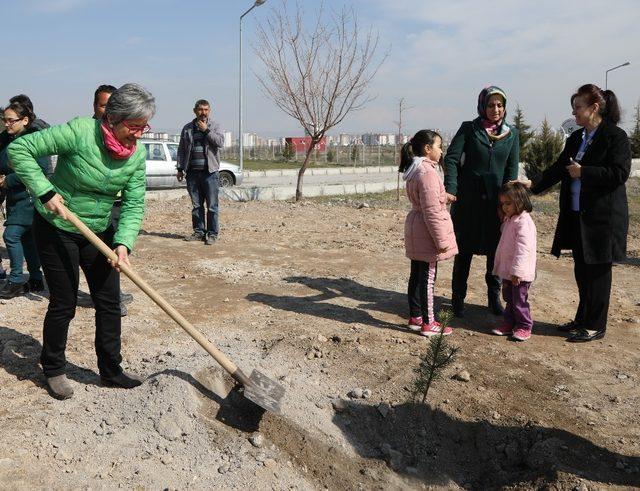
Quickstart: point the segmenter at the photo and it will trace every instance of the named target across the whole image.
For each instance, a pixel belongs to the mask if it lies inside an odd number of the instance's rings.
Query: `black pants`
[[[589,264],[585,263],[581,237],[581,228],[578,213],[572,215],[574,242],[572,252],[574,263],[574,272],[579,294],[579,302],[574,321],[585,329],[602,331],[606,330],[611,289],[612,277],[612,263]]]
[[[79,267],[81,267],[86,277],[93,302],[95,306],[95,321],[96,325],[95,344],[99,371],[102,376],[111,377],[118,375],[121,371],[121,321],[119,299],[119,274],[108,263],[105,257],[86,239],[82,235],[63,231],[52,225],[35,212],[33,227],[35,238],[43,269],[50,293],[50,300],[44,323],[41,363],[45,376],[50,377],[64,374],[66,367],[65,353],[69,324],[75,315],[79,278]],[[113,236],[113,230],[110,226],[106,231],[97,235],[111,247]]]
[[[437,274],[437,262],[428,263],[423,261],[411,260],[411,269],[408,287],[408,298],[410,314],[411,317],[422,317],[427,322],[433,322],[435,314],[434,309],[434,286]]]
[[[455,300],[463,301],[467,293],[467,286],[473,254],[460,253],[455,256],[452,277],[452,295]],[[495,252],[486,255],[486,264],[485,281],[487,285],[488,295],[495,295],[499,297],[501,289],[501,282],[499,277],[493,275],[493,271],[495,256]]]

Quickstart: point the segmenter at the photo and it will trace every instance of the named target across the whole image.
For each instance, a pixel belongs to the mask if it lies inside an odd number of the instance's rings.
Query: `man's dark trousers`
[[[186,178],[187,189],[192,202],[192,223],[194,232],[213,236],[217,237],[219,230],[219,171],[209,172],[207,169],[203,170],[197,170],[187,169]],[[205,222],[205,202],[206,204],[206,225]]]

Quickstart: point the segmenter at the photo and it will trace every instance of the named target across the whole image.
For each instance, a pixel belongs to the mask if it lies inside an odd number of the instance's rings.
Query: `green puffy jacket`
[[[140,144],[133,156],[123,160],[112,159],[105,148],[99,121],[87,117],[74,119],[67,123],[24,136],[11,143],[7,150],[16,173],[34,196],[41,197],[50,191],[55,191],[63,197],[66,206],[84,222],[95,233],[103,232],[109,227],[112,207],[118,193],[122,191],[122,204],[119,224],[113,243],[125,245],[131,251],[138,235],[144,211],[145,185],[145,148]],[[78,232],[70,223],[45,209],[40,200],[36,198],[35,205],[40,214],[57,228],[70,232]],[[48,180],[36,161],[39,157],[58,154],[58,161],[53,175]]]

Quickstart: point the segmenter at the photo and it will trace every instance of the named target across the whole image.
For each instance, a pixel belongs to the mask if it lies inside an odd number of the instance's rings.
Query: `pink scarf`
[[[493,123],[487,119],[483,118],[482,119],[482,124],[485,130],[490,134],[495,134],[502,123],[502,119],[495,123]]]
[[[507,125],[503,125],[503,119],[500,119],[498,122],[494,123],[485,118],[481,118],[482,127],[486,130],[488,135],[491,140],[500,140],[506,137],[510,133],[510,129]],[[500,135],[497,133],[500,129],[501,125],[502,127]]]
[[[105,122],[101,122],[100,126],[102,131],[104,144],[111,158],[118,160],[123,160],[128,158],[135,152],[136,148],[135,144],[130,147],[124,146],[115,136],[112,130]]]

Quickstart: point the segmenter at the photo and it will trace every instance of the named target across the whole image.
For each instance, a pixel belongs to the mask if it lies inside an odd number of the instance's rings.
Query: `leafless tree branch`
[[[328,13],[322,2],[314,15],[315,20],[309,25],[305,24],[305,14],[299,2],[295,4],[295,13],[291,13],[287,0],[283,0],[279,8],[274,8],[268,20],[258,28],[258,37],[253,49],[264,65],[264,72],[256,74],[263,92],[286,114],[297,120],[311,138],[311,143],[298,175],[297,200],[302,197],[302,180],[312,151],[328,130],[341,123],[351,112],[365,107],[374,98],[366,93],[371,81],[386,58],[386,54],[377,58],[379,36],[371,27],[365,31],[361,30],[355,10],[347,7]]]

